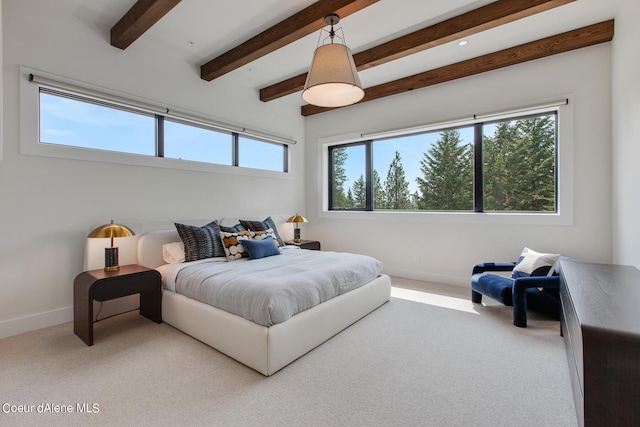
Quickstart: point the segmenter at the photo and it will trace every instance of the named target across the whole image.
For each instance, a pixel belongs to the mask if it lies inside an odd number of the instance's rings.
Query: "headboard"
[[[155,268],[166,263],[163,259],[163,245],[169,243],[182,241],[175,228],[173,219],[172,221],[160,221],[144,223],[138,228],[144,231],[139,235],[137,246],[137,263],[148,268]],[[293,231],[291,225],[286,223],[289,214],[270,215],[277,226],[279,235],[285,240],[289,240],[293,238]],[[236,224],[240,221],[236,217],[220,218],[219,223],[231,226]],[[209,220],[193,220],[177,221],[178,222],[195,225],[203,225],[211,221]],[[250,220],[262,220],[269,215],[262,215],[260,216],[245,216]]]
[[[181,240],[179,235],[175,229],[166,229],[164,230],[152,231],[141,235],[138,241],[138,264],[150,268],[155,268],[161,265],[166,264],[163,259],[163,251],[162,246],[167,243],[175,242]]]

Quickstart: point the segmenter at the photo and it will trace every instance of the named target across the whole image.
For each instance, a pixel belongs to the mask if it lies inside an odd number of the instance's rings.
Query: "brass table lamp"
[[[136,235],[133,231],[124,225],[116,224],[111,219],[111,223],[102,225],[94,229],[88,236],[90,238],[110,238],[111,242],[111,247],[105,248],[105,264],[104,271],[119,271],[118,256],[118,247],[114,247],[114,238],[127,237]]]
[[[300,231],[299,224],[308,222],[307,219],[300,215],[296,213],[297,214],[291,217],[287,220],[287,223],[293,223],[294,225],[294,242],[296,243],[300,243],[301,239],[300,238]]]

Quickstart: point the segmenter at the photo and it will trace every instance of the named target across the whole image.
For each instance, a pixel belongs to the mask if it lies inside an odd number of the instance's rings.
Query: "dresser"
[[[561,326],[565,344],[577,415],[580,426],[590,427],[611,425],[620,426],[640,426],[640,271],[635,267],[561,261],[560,272],[560,292],[562,307]]]

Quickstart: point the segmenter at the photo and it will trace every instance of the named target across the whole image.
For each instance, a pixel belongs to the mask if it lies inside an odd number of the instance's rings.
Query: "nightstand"
[[[103,269],[82,272],[74,279],[74,333],[89,346],[93,345],[93,300],[104,301],[135,294],[140,294],[140,314],[157,323],[162,323],[161,308],[161,274],[156,270],[147,268],[137,265],[120,266],[119,270],[110,272]]]
[[[319,241],[313,240],[300,240],[300,242],[294,242],[293,240],[284,241],[286,245],[294,245],[298,246],[302,249],[317,250],[321,250],[321,245]]]

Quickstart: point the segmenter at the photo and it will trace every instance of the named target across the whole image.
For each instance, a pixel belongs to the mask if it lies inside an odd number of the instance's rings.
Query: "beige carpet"
[[[423,292],[395,287],[391,301],[268,379],[166,324],[156,324],[132,312],[104,320],[95,325],[95,345],[88,348],[74,333],[71,323],[0,340],[0,426],[59,425],[169,426],[173,425],[264,426],[577,426],[564,347],[557,322],[532,316],[527,330],[512,326],[510,308],[487,301],[487,306],[472,306],[466,291],[431,285]],[[420,284],[393,279],[395,285],[420,288]],[[20,404],[35,413],[15,413]],[[72,412],[54,413],[55,408]],[[82,408],[95,411],[79,413]]]

